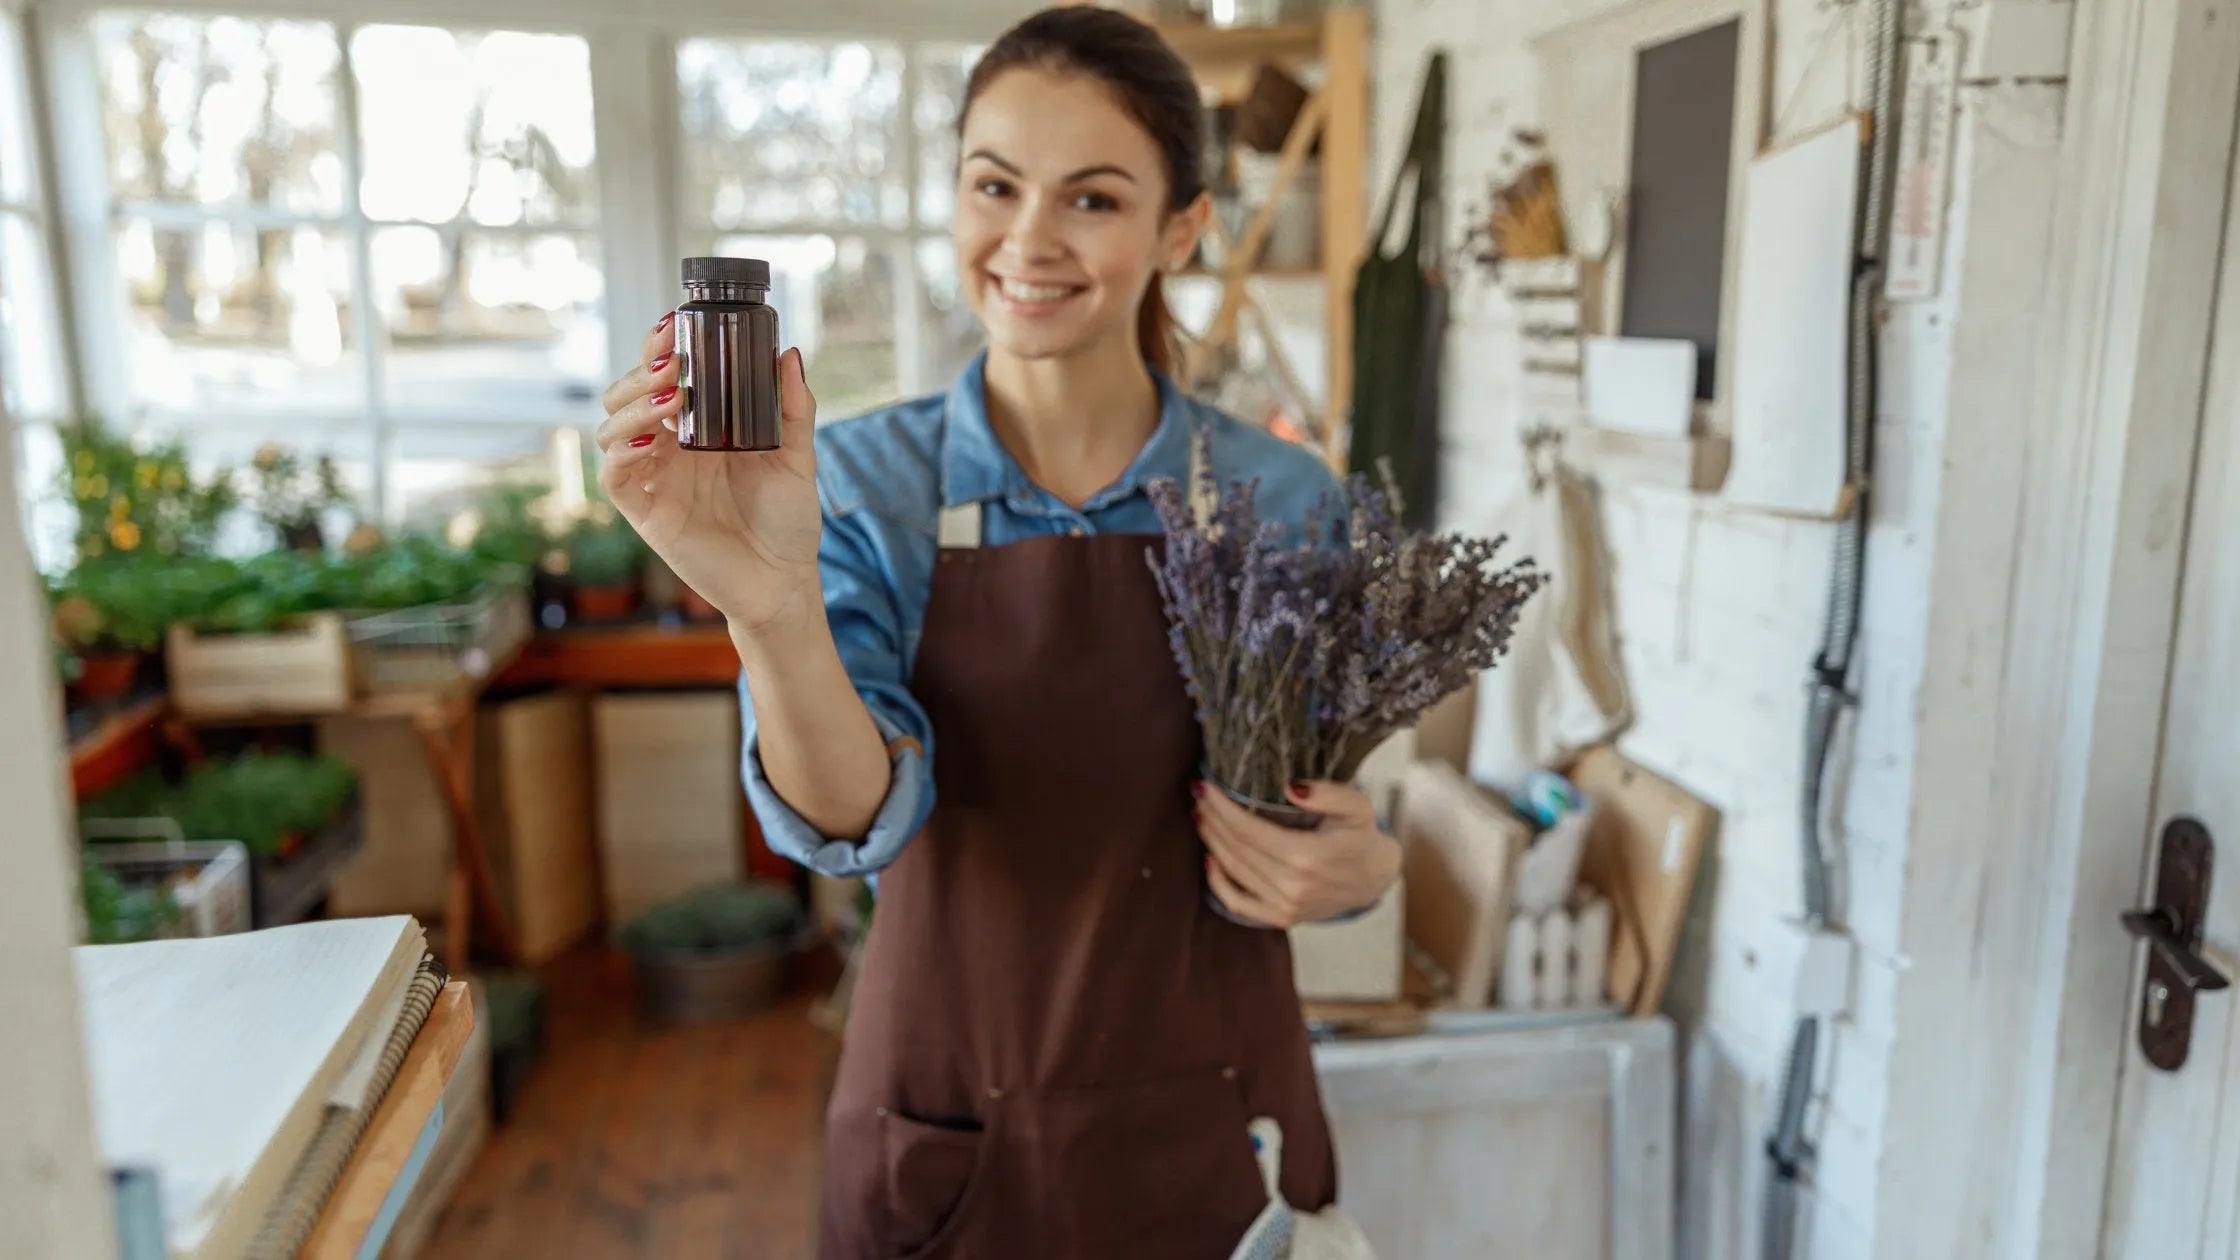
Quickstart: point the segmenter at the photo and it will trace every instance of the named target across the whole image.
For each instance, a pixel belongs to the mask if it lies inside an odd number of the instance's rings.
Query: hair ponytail
[[[1142,355],[1146,363],[1157,372],[1170,376],[1175,375],[1180,346],[1178,327],[1165,302],[1162,275],[1154,273],[1138,308],[1137,331]]]
[[[1046,9],[1021,20],[986,49],[969,76],[957,124],[960,135],[973,101],[1004,71],[1023,66],[1085,75],[1105,85],[1157,145],[1165,162],[1168,214],[1184,210],[1203,193],[1204,116],[1197,83],[1190,69],[1148,23],[1112,9],[1078,4]],[[1161,277],[1155,272],[1140,303],[1136,322],[1142,356],[1150,367],[1171,375],[1178,358],[1178,329],[1165,303]]]

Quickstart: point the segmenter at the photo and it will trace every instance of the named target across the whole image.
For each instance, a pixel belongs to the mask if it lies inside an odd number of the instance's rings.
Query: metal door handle
[[[2171,973],[2190,992],[2223,990],[2229,987],[2230,980],[2220,969],[2203,957],[2193,945],[2181,937],[2168,910],[2128,910],[2121,915],[2122,926],[2133,936],[2144,939],[2168,966]]]

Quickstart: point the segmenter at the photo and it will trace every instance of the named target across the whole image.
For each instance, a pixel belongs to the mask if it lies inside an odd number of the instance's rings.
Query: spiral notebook
[[[319,922],[215,938],[76,948],[73,954],[84,1015],[97,1135],[103,1157],[118,1176],[120,1225],[127,1239],[158,1237],[171,1260],[234,1260],[235,1256],[290,1255],[308,1230],[429,1010],[444,976],[428,954],[420,925],[406,917]]]

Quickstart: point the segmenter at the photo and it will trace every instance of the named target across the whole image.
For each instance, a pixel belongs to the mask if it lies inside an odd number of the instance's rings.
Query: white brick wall
[[[1798,807],[1806,670],[1818,646],[1832,538],[1830,526],[1737,512],[1688,494],[1613,483],[1602,494],[1624,659],[1639,714],[1622,747],[1719,806],[1724,819],[1668,1005],[1690,1031],[1683,1122],[1682,1256],[1723,1260],[1756,1254],[1763,1134],[1792,1026],[1780,965],[1788,943],[1779,922],[1799,911]],[[1845,724],[1838,750],[1839,903],[1860,947],[1852,1008],[1823,1041],[1823,1092],[1814,1111],[1819,1159],[1804,1221],[1807,1255],[1829,1260],[1871,1256],[1901,926],[1916,714],[1954,319],[1959,285],[1949,278],[1939,299],[1893,311],[1884,335],[1866,599],[1855,681],[1863,701]],[[1449,216],[1483,200],[1487,176],[1511,128],[1532,121],[1538,87],[1531,38],[1556,24],[1617,7],[1606,0],[1379,0],[1373,148],[1387,173],[1410,124],[1425,54],[1436,45],[1449,51]],[[1458,276],[1445,364],[1443,510],[1449,523],[1469,527],[1518,487],[1515,327],[1504,298],[1480,277]],[[1865,91],[1865,6],[1774,0],[1771,123],[1776,140],[1822,124]],[[1954,168],[1954,223],[1970,193],[1965,135]],[[1949,244],[1944,274],[1956,278],[1962,240]]]

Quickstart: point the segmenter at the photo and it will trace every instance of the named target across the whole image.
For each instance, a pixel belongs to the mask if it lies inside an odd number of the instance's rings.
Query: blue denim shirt
[[[1065,532],[1155,534],[1161,529],[1145,487],[1156,478],[1187,479],[1193,435],[1202,428],[1211,430],[1211,471],[1220,482],[1259,477],[1256,506],[1262,519],[1304,523],[1335,479],[1317,455],[1189,398],[1164,377],[1157,377],[1161,416],[1147,444],[1118,480],[1075,509],[1032,483],[991,427],[985,404],[984,359],[975,359],[949,390],[820,427],[817,433],[817,477],[824,516],[820,566],[830,628],[850,677],[886,740],[914,737],[923,753],[903,744],[894,759],[889,792],[865,836],[825,838],[781,799],[762,772],[751,696],[742,676],[743,782],[771,849],[828,876],[865,875],[889,865],[931,812],[935,790],[930,758],[939,754],[928,718],[908,688],[936,562],[939,512],[944,507],[981,502],[983,547]]]

